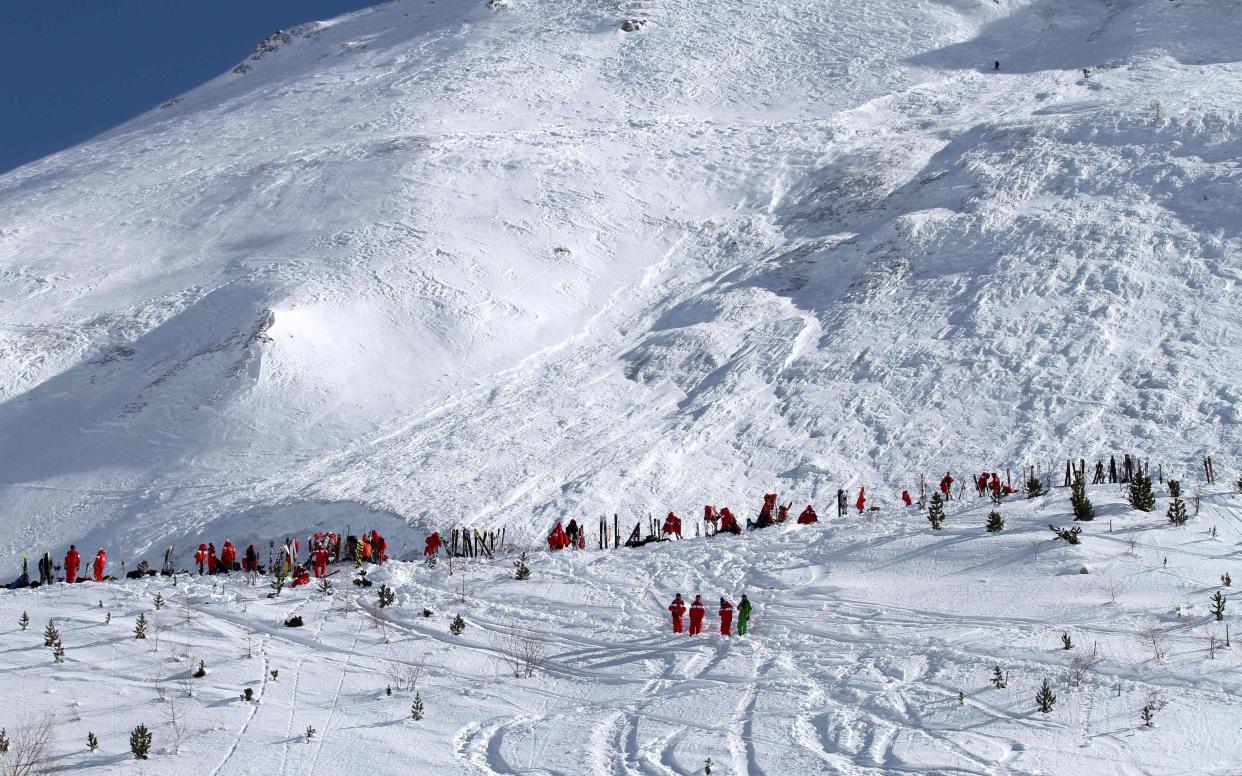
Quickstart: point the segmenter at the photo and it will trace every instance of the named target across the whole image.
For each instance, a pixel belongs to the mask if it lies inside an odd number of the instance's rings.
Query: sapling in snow
[[[162,595],[158,592],[153,600],[153,603],[155,610],[159,611],[165,603],[165,600]]]
[[[994,533],[1002,531],[1005,525],[1004,519],[997,510],[989,513],[985,526],[985,530],[990,533]]]
[[[527,564],[527,553],[523,552],[519,558],[514,562],[515,570],[515,579],[522,581],[529,579],[530,575],[530,570]]]
[[[1051,712],[1056,701],[1056,696],[1052,691],[1046,678],[1042,682],[1041,686],[1035,698],[1039,711],[1045,714]]]
[[[1080,544],[1080,538],[1081,528],[1076,526],[1068,529],[1062,529],[1049,524],[1049,528],[1056,534],[1058,538],[1062,539],[1068,543],[1074,545]]]
[[[1220,577],[1223,586],[1227,587],[1231,587],[1231,577],[1228,572],[1227,572]]]
[[[18,622],[21,630],[26,630],[29,624],[30,618],[27,612],[24,610]]]
[[[143,613],[140,614],[137,620],[134,632],[135,634],[135,639],[142,640],[146,639],[146,630],[148,622]]]
[[[1154,718],[1155,708],[1150,704],[1146,704],[1141,708],[1140,716],[1144,726],[1148,727],[1152,727]]]
[[[197,670],[191,675],[195,678],[202,678],[206,676],[206,672],[205,661],[200,660]]]
[[[333,592],[333,588],[331,582],[327,577],[322,577],[320,581],[318,588],[321,593],[325,595],[331,595]]]
[[[411,716],[414,721],[420,721],[424,716],[424,704],[419,693],[416,692],[415,698],[411,707]]]
[[[944,519],[944,510],[943,501],[939,492],[933,494],[933,496],[928,508],[928,519],[933,529],[938,530],[940,529]]]
[[[9,752],[10,746],[10,742],[7,736],[7,732],[5,728],[0,728],[0,755]]]
[[[460,614],[457,614],[451,623],[449,629],[453,635],[460,635],[466,628],[466,623]]]
[[[1071,487],[1071,503],[1075,521],[1092,521],[1095,517],[1094,506],[1086,494],[1085,482],[1080,474],[1075,478]]]
[[[1211,612],[1217,621],[1223,620],[1223,616],[1226,604],[1226,600],[1220,591],[1216,591],[1211,599],[1212,605]]]
[[[93,732],[88,732],[87,740],[87,744],[89,751],[93,752],[97,750],[99,746],[99,743],[97,738]]]
[[[1069,632],[1063,632],[1061,636],[1063,650],[1070,650],[1073,648],[1073,644],[1072,639],[1068,633]]]
[[[392,605],[395,601],[395,592],[386,585],[381,585],[381,586],[378,592],[378,604],[380,608],[385,608]]]
[[[1170,524],[1176,526],[1184,526],[1188,520],[1188,515],[1185,504],[1180,498],[1175,496],[1170,503],[1167,513],[1167,517]]]
[[[317,732],[313,726],[308,725],[305,732],[305,738],[308,743],[312,740]]]
[[[130,740],[131,752],[136,759],[147,760],[153,740],[153,736],[144,724],[139,724],[131,733]]]
[[[60,634],[53,621],[49,620],[44,632],[44,646],[50,647],[53,646],[60,641]]]
[[[1007,685],[1007,678],[999,665],[995,665],[993,671],[992,676],[990,680],[994,688],[999,689],[1004,689]]]
[[[1132,508],[1139,511],[1150,512],[1155,508],[1155,500],[1152,490],[1152,484],[1150,479],[1142,470],[1137,470],[1129,484],[1128,501]]]
[[[1033,471],[1025,483],[1026,491],[1026,495],[1029,500],[1046,494],[1041,478],[1036,474]]]

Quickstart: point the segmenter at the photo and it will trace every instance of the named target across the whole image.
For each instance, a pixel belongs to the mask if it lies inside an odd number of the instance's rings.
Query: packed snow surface
[[[830,523],[615,552],[533,553],[531,582],[512,581],[512,554],[454,569],[395,562],[372,575],[398,592],[390,609],[338,573],[334,595],[185,577],[0,593],[1,727],[54,711],[57,762],[80,773],[696,774],[710,757],[716,774],[1238,774],[1236,666],[1230,650],[1208,657],[1209,637],[1225,634],[1206,606],[1242,541],[1242,510],[1225,485],[1238,475],[1242,303],[1242,2],[1238,0],[514,0],[496,3],[407,0],[273,34],[234,70],[96,139],[0,177],[0,570],[11,580],[22,553],[107,547],[114,567],[177,547],[181,568],[199,541],[258,543],[325,530],[379,528],[398,557],[417,556],[426,532],[455,525],[507,529],[509,543],[534,547],[555,520],[618,514],[623,527],[675,509],[692,527],[706,502],[752,517],[763,492],[818,506]],[[895,499],[924,475],[1061,466],[1125,451],[1194,489],[1210,453],[1220,476],[1187,529],[1164,528],[1165,490],[1154,514],[1132,513],[1112,488],[1092,488],[1100,513],[1078,547],[1055,541],[1046,525],[1068,522],[1065,493],[1002,507],[1007,531],[984,535],[985,501],[952,504],[942,533]],[[755,633],[744,639],[671,637],[661,615],[677,591],[755,600]],[[501,657],[506,630],[538,627],[549,653],[534,677],[515,679]],[[383,693],[402,667],[422,664],[426,719],[408,720],[412,692]],[[878,511],[837,521],[832,498],[863,485]],[[157,735],[152,761],[130,760],[127,733],[143,722]],[[55,664],[40,637],[49,617],[61,626],[67,662]],[[1047,677],[1059,698],[1050,714],[1034,710],[1034,689]],[[158,622],[159,639],[131,638],[139,612]],[[1072,682],[1068,661],[1089,651],[1100,660]],[[210,671],[185,698],[182,681],[199,659]],[[986,682],[995,664],[1011,672],[1006,690]],[[469,622],[459,637],[446,629],[457,611]]]

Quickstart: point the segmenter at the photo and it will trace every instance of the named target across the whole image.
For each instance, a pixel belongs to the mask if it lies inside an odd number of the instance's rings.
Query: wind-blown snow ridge
[[[1227,463],[1238,451],[1239,206],[1238,9],[1208,0],[921,2],[893,6],[855,0],[618,4],[524,0],[499,13],[479,5],[408,0],[306,27],[269,53],[100,138],[0,177],[0,547],[10,556],[39,542],[121,543],[138,551],[242,520],[262,537],[375,509],[417,529],[456,520],[541,527],[559,516],[698,509],[704,502],[742,504],[767,487],[811,501],[862,483],[883,499],[922,472],[1000,466],[1132,450],[1176,470],[1210,451]],[[627,34],[619,24],[637,16],[649,23]]]

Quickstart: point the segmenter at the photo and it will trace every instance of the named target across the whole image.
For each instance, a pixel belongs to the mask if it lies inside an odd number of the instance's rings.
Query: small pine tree
[[[165,602],[162,594],[158,593],[153,600],[153,604],[156,611],[161,610]]]
[[[1089,521],[1094,520],[1095,514],[1093,505],[1086,493],[1085,481],[1080,474],[1074,479],[1071,491],[1071,502],[1075,521]]]
[[[1226,600],[1220,591],[1216,591],[1211,599],[1212,605],[1211,612],[1217,621],[1222,621],[1226,604]]]
[[[1142,471],[1136,470],[1129,487],[1128,500],[1131,507],[1136,510],[1144,512],[1150,512],[1156,507],[1150,478]]]
[[[146,629],[148,622],[143,612],[139,614],[134,631],[136,640],[146,640]]]
[[[1240,492],[1242,492],[1242,476],[1239,476],[1238,480],[1234,484],[1236,489]]]
[[[1221,576],[1221,580],[1222,584],[1226,587],[1230,587],[1232,582],[1231,577],[1227,571],[1226,573]]]
[[[1141,711],[1140,716],[1144,726],[1149,727],[1153,726],[1155,708],[1150,704],[1145,704]]]
[[[1188,514],[1184,502],[1179,497],[1174,497],[1170,503],[1167,515],[1170,524],[1177,526],[1184,526],[1188,519]]]
[[[395,601],[395,592],[386,585],[381,585],[381,586],[378,592],[379,606],[381,608],[385,608],[392,605]]]
[[[306,741],[309,743],[313,738],[317,732],[313,726],[308,725],[305,734]]]
[[[411,713],[413,721],[419,721],[423,719],[425,710],[423,702],[419,693],[416,692],[415,698],[411,707]]]
[[[462,616],[459,614],[454,618],[449,627],[450,632],[454,635],[461,635],[466,628],[466,623]]]
[[[1000,532],[1004,529],[1005,521],[998,511],[993,511],[989,513],[985,527],[986,531],[990,533]]]
[[[1045,495],[1045,490],[1042,481],[1038,475],[1033,472],[1025,483],[1026,491],[1026,495],[1028,499],[1036,498]]]
[[[250,702],[254,700],[253,689],[248,687],[243,689],[241,696],[241,700],[245,702]]]
[[[514,561],[515,571],[515,579],[523,581],[529,579],[530,575],[530,570],[527,564],[527,553],[523,552],[518,560]]]
[[[111,620],[111,614],[109,611],[107,614],[106,612],[105,624],[110,624]]]
[[[53,647],[53,653],[54,661],[58,664],[63,664],[65,657],[65,650],[62,643],[58,641]]]
[[[99,743],[97,738],[93,732],[88,732],[87,741],[88,750],[93,752],[97,750],[99,746]]]
[[[1180,487],[1180,481],[1174,480],[1168,480],[1168,487],[1170,496],[1174,498],[1180,497],[1181,488]]]
[[[8,753],[10,746],[10,742],[7,736],[7,732],[5,728],[0,728],[0,754]]]
[[[1060,538],[1070,544],[1075,545],[1080,544],[1080,540],[1081,528],[1076,526],[1068,529],[1062,529],[1049,524],[1049,528]]]
[[[331,581],[326,577],[321,578],[318,587],[319,591],[325,595],[331,595],[333,592]]]
[[[273,681],[277,681],[278,677],[278,670],[273,669],[269,673]]]
[[[24,610],[18,622],[22,631],[26,630],[30,622],[30,618],[27,612]]]
[[[131,751],[135,758],[140,760],[144,760],[148,759],[148,755],[153,741],[153,736],[144,724],[140,724],[131,732],[130,741]]]
[[[933,529],[938,531],[941,527],[944,519],[944,510],[943,501],[939,492],[934,493],[928,508],[928,519]]]
[[[204,678],[207,672],[205,665],[205,661],[201,660],[197,669],[192,675],[195,678]]]
[[[1045,714],[1051,712],[1057,699],[1050,687],[1046,678],[1044,678],[1035,698],[1039,711]]]
[[[60,634],[53,621],[49,620],[49,621],[45,629],[44,638],[45,639],[44,646],[50,647],[53,646],[60,641]]]
[[[1061,638],[1063,646],[1063,650],[1070,650],[1073,648],[1073,644],[1072,639],[1068,633],[1069,632],[1062,632]]]
[[[992,673],[991,682],[995,689],[1004,689],[1007,685],[1007,679],[999,665],[995,665]]]

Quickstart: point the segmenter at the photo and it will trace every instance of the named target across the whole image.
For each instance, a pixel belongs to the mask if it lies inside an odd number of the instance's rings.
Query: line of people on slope
[[[682,595],[678,593],[668,607],[672,620],[672,633],[679,634],[686,632],[683,618],[689,612],[689,625],[688,636],[700,635],[706,612],[706,607],[700,595],[695,595],[693,602],[687,607]],[[734,612],[734,606],[728,599],[722,596],[719,603],[718,615],[720,619],[720,634],[727,637],[731,635]],[[752,608],[747,596],[743,593],[736,608],[738,617],[737,628],[737,635],[747,635]]]
[[[81,568],[81,556],[75,545],[71,545],[64,558],[65,582],[72,583],[86,581],[85,577],[79,578],[78,573]],[[40,575],[38,585],[48,585],[58,580],[55,572],[61,567],[55,565],[50,552],[45,552],[36,565]],[[90,573],[95,582],[103,582],[106,577],[107,555],[104,548],[100,548],[90,566]],[[28,555],[24,553],[21,577],[9,587],[32,587],[28,567]]]
[[[325,577],[327,565],[338,560],[352,559],[356,567],[365,562],[380,564],[387,560],[388,542],[377,531],[373,530],[359,538],[351,535],[346,538],[343,556],[339,535],[328,532],[317,533],[308,541],[309,553],[305,560],[311,564],[316,578]],[[254,544],[249,544],[239,563],[235,545],[227,539],[217,553],[214,543],[201,543],[193,557],[199,574],[227,574],[236,570],[257,575],[265,570]],[[274,542],[269,551],[271,565],[280,564],[295,586],[310,583],[310,573],[300,559],[302,544],[297,539],[287,538],[274,557]],[[39,582],[32,582],[28,568],[28,555],[23,555],[22,573],[8,588],[20,588],[48,585],[58,581],[59,566],[55,565],[50,552],[45,552],[37,563]],[[81,556],[75,545],[71,545],[64,559],[64,582],[71,583],[86,581],[86,577],[77,576],[82,567]],[[105,548],[100,548],[89,569],[95,583],[116,579],[106,575],[107,555]],[[169,546],[165,553],[162,574],[169,575],[175,572],[173,547]],[[154,573],[144,559],[128,576],[139,577]]]

